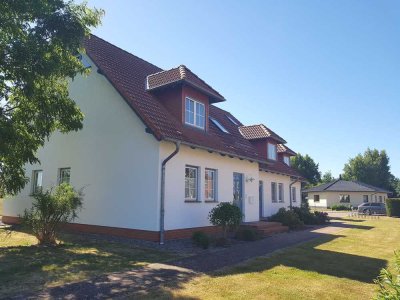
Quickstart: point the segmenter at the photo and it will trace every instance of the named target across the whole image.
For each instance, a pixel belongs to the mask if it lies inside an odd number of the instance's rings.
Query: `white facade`
[[[364,196],[368,196],[368,202],[384,202],[387,197],[387,193],[367,192],[335,192],[331,191],[329,192],[312,192],[308,193],[308,202],[310,207],[324,208],[331,207],[334,205],[344,205],[351,206],[355,207],[363,203],[364,203]],[[340,203],[340,195],[350,195],[350,203]],[[319,194],[319,201],[314,201],[314,196]]]
[[[85,115],[82,131],[65,134],[55,133],[37,154],[42,164],[26,165],[27,178],[31,178],[34,170],[43,170],[43,189],[58,185],[59,168],[71,168],[70,183],[77,189],[84,188],[84,197],[83,208],[75,223],[154,231],[159,231],[161,162],[174,151],[175,145],[171,142],[159,142],[152,135],[145,132],[145,125],[103,75],[98,74],[95,66],[92,62],[92,71],[86,79],[78,76],[70,84],[70,94]],[[289,186],[291,182],[289,176],[260,172],[258,163],[226,156],[182,145],[178,154],[166,164],[165,201],[165,230],[210,226],[207,216],[211,209],[221,202],[233,202],[233,173],[243,174],[243,191],[242,210],[245,222],[256,221],[261,217],[270,216],[280,208],[289,206]],[[18,195],[4,201],[4,216],[18,216],[31,206],[32,183],[28,183]],[[198,166],[199,174],[198,189],[199,195],[198,202],[185,202],[185,165]],[[204,198],[204,171],[207,167],[217,171],[217,195],[216,202],[206,202]],[[271,182],[284,183],[284,203],[271,203]],[[300,205],[300,183],[296,183],[296,201],[292,205]],[[262,212],[260,215],[259,186],[260,179],[264,187],[262,194]]]

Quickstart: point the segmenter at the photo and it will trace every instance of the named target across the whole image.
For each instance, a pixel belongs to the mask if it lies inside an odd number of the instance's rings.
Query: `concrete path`
[[[211,253],[204,253],[170,262],[169,264],[150,264],[142,268],[135,270],[108,274],[88,280],[47,289],[38,294],[26,295],[20,295],[12,299],[85,299],[123,298],[128,294],[130,295],[135,294],[137,295],[144,294],[147,290],[161,288],[166,285],[171,288],[178,287],[182,284],[199,275],[237,264],[257,256],[262,256],[273,253],[274,251],[297,245],[324,236],[335,238],[336,233],[345,228],[351,228],[353,225],[347,225],[339,221],[334,221],[331,225],[323,227],[315,227],[300,231],[294,231],[275,235],[258,241],[239,244]]]

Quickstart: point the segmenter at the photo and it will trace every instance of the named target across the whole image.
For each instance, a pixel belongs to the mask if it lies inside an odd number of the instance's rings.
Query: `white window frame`
[[[225,116],[232,122],[230,123],[232,123],[237,126],[239,125],[233,118],[228,115]]]
[[[185,117],[184,115],[185,120],[185,124],[196,127],[196,128],[205,129],[206,125],[206,111],[205,104],[201,102],[195,100],[189,97],[186,97],[185,100]],[[199,105],[203,107],[204,115],[202,116],[199,114],[203,119],[203,124],[198,124],[197,119],[198,112],[197,111],[197,105]],[[189,109],[188,111],[187,102],[193,102],[193,122],[192,124],[190,121],[190,117],[188,121],[187,117],[188,112],[189,113],[191,114],[192,113]]]
[[[369,201],[369,195],[363,195],[363,203],[368,203]]]
[[[278,202],[280,203],[284,203],[284,187],[283,183],[278,183]]]
[[[277,183],[275,182],[271,182],[271,201],[272,203],[276,203],[278,202],[277,198],[278,200],[277,193]]]
[[[217,200],[217,175],[218,173],[216,169],[206,168],[204,172],[204,197],[205,201],[210,202],[216,202]],[[206,178],[206,177],[208,173],[212,173],[213,175],[212,180]],[[207,193],[208,195],[211,190],[212,192],[212,197],[207,197]],[[210,186],[209,186],[211,183],[211,189]]]
[[[215,118],[209,117],[209,118],[213,123],[215,125],[224,133],[230,134],[229,133],[229,131],[217,120]]]
[[[185,192],[184,190],[185,200],[187,202],[198,202],[199,200],[199,174],[200,172],[199,167],[188,165],[186,165],[185,168]],[[188,169],[195,170],[195,173],[196,175],[194,183],[195,183],[194,192],[195,190],[195,196],[193,197],[187,197],[186,190],[189,189],[189,195],[190,193],[190,187],[191,186],[187,187],[187,183],[186,170]]]
[[[58,184],[66,183],[70,184],[71,174],[71,168],[69,167],[65,167],[67,168],[60,168],[58,172]],[[66,170],[70,171],[69,172],[68,181],[64,181],[64,179],[63,172]]]
[[[289,166],[290,166],[290,158],[288,156],[284,156],[283,159],[284,163]]]
[[[381,195],[379,197],[378,195],[379,203],[383,203],[383,198]]]
[[[32,194],[34,194],[42,190],[43,186],[43,170],[33,170],[32,175]],[[40,185],[38,184],[39,182],[39,177],[40,179]],[[38,176],[40,173],[40,177]]]
[[[292,189],[291,193],[292,191],[292,202],[296,202],[297,201],[296,196],[296,187],[292,187],[291,189]]]
[[[339,202],[342,203],[351,203],[351,199],[349,194],[340,194],[339,197]]]
[[[276,160],[277,158],[277,145],[270,143],[268,143],[267,146],[267,158],[271,160]]]
[[[313,194],[313,198],[314,204],[315,202],[319,203],[320,201],[320,195],[319,194],[315,194],[314,196]],[[318,200],[316,200],[317,197]]]

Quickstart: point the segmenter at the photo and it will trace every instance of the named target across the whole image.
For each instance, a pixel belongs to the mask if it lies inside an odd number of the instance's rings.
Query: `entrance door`
[[[243,210],[243,174],[239,173],[233,173],[233,203],[239,207],[242,212]]]
[[[264,201],[264,190],[263,181],[259,181],[259,217],[260,219],[263,218]]]

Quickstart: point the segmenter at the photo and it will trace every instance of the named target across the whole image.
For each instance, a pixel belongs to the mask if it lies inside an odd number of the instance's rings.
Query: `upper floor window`
[[[42,170],[35,170],[33,171],[32,182],[32,193],[34,194],[41,191],[42,190],[42,186],[43,172]]]
[[[278,201],[280,202],[284,202],[284,196],[283,183],[279,183],[278,186]]]
[[[289,167],[290,165],[290,158],[288,156],[284,156],[283,159],[284,163],[288,165]]]
[[[190,201],[197,201],[198,199],[198,167],[186,166],[185,171],[185,200]]]
[[[225,116],[233,123],[233,124],[238,126],[239,125],[233,118],[228,115]]]
[[[268,149],[267,151],[268,155],[268,159],[275,160],[276,160],[277,153],[277,149],[275,144],[268,143]]]
[[[63,168],[59,169],[59,184],[66,183],[70,184],[70,168]]]
[[[185,123],[196,127],[204,129],[205,127],[205,106],[204,104],[191,99],[187,97],[186,96],[185,103]]]
[[[229,133],[229,132],[220,122],[215,119],[211,117],[210,118],[210,119],[213,123],[214,124],[223,132],[225,133]]]

